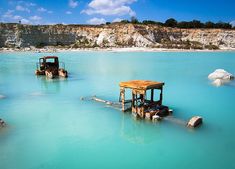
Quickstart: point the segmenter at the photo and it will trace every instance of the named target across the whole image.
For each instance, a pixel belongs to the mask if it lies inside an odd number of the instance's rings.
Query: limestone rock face
[[[115,46],[116,38],[116,36],[113,31],[102,31],[99,35],[96,41],[96,44],[99,46],[103,46],[101,47],[108,45],[106,46],[112,47],[110,46]]]
[[[209,47],[228,48],[235,48],[235,30],[211,29],[187,29],[169,28],[156,25],[130,24],[116,23],[108,25],[90,26],[92,25],[37,25],[9,24],[0,23],[0,47],[29,47],[52,46],[56,46],[60,45],[62,46],[85,47],[159,47],[170,48],[201,49]]]

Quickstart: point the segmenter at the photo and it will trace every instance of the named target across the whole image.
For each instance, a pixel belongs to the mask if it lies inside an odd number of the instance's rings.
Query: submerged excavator
[[[57,56],[45,56],[41,58],[39,58],[39,63],[36,63],[37,69],[35,72],[36,75],[44,75],[49,78],[62,77],[66,78],[68,77],[68,73],[65,69],[65,64],[63,62],[59,62],[59,60]],[[60,64],[63,67],[61,68],[60,69]]]

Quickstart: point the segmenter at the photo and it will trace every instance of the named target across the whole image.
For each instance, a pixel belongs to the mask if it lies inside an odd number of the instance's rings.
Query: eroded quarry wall
[[[125,24],[119,23],[108,25],[97,26],[81,25],[33,25],[11,24],[2,24],[0,26],[0,47],[26,47],[33,46],[37,47],[50,46],[64,46],[77,48],[92,47],[133,47],[131,46],[140,47],[153,47],[176,48],[181,48],[188,49],[192,48],[196,49],[213,48],[235,48],[235,30],[213,29],[188,29],[168,28],[155,25],[151,25]]]

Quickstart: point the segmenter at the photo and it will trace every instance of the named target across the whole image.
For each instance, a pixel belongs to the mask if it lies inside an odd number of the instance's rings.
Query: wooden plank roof
[[[120,82],[119,85],[121,87],[133,89],[143,90],[152,89],[160,88],[165,84],[162,82],[151,81],[145,80],[132,80],[130,81],[124,82]]]

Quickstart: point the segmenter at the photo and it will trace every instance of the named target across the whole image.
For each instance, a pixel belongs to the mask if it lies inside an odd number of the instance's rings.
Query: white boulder
[[[194,128],[202,124],[203,120],[202,117],[198,116],[196,116],[192,117],[189,121],[188,120],[187,127]]]
[[[234,79],[234,76],[230,73],[226,71],[223,69],[216,69],[213,73],[209,74],[208,78],[211,80],[213,80],[212,84],[216,86],[217,86],[217,87],[229,82],[230,80]]]
[[[213,85],[218,87],[224,84],[223,80],[219,79],[217,79],[212,82]]]
[[[223,69],[216,69],[213,73],[209,74],[208,78],[211,80],[221,79],[222,80],[231,80],[235,77],[230,73],[228,72]]]

